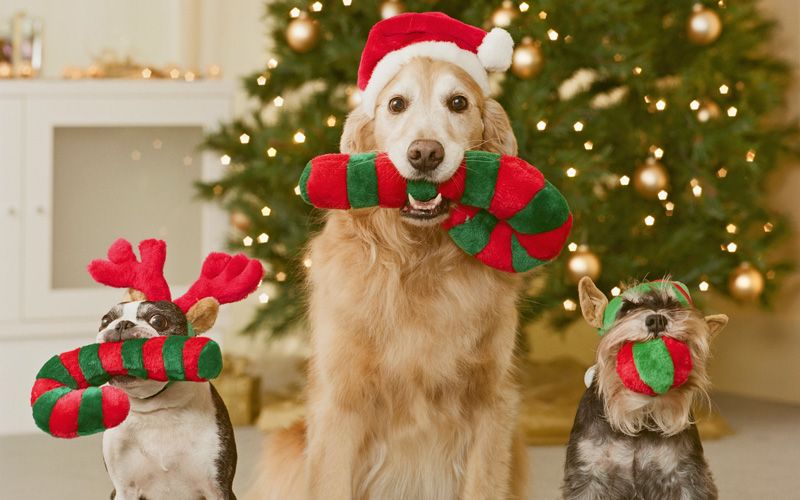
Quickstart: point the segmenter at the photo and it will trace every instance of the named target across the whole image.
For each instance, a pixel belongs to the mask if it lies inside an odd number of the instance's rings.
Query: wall
[[[723,312],[730,316],[730,324],[715,341],[710,373],[715,387],[720,390],[752,397],[770,399],[800,404],[800,303],[800,273],[794,273],[786,282],[773,310],[765,311],[716,298],[712,299],[707,307],[709,313]],[[800,71],[800,31],[796,30],[800,22],[800,3],[795,0],[761,0],[763,13],[779,21],[777,38],[772,42],[773,49],[794,66],[796,75],[793,86],[788,96],[789,102],[786,117],[800,116]],[[565,356],[575,356],[588,366],[593,363],[594,350],[597,344],[597,334],[581,321],[562,334],[549,331],[547,325],[536,325],[531,330],[532,357],[540,361]],[[787,164],[772,178],[772,187],[768,196],[776,209],[788,215],[796,236],[800,233],[800,206],[797,202],[797,194],[800,190],[800,172],[795,165]],[[796,237],[781,250],[792,256],[800,256],[800,247]]]

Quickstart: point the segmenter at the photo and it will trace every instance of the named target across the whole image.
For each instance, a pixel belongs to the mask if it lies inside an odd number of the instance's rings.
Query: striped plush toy
[[[127,417],[130,407],[128,396],[121,389],[111,386],[98,387],[109,381],[112,376],[126,375],[157,381],[186,381],[203,382],[217,377],[223,367],[219,345],[205,337],[160,336],[148,339],[133,339],[122,342],[111,342],[91,344],[51,357],[39,371],[31,395],[31,405],[36,426],[55,437],[70,438],[97,433],[117,426]]]
[[[305,167],[299,185],[301,195],[306,202],[323,209],[344,209],[374,207],[401,208],[408,202],[409,195],[418,201],[433,200],[438,194],[456,204],[449,217],[442,225],[459,247],[488,266],[507,272],[524,272],[556,257],[565,244],[572,224],[572,218],[565,200],[558,190],[544,178],[539,170],[519,158],[481,151],[466,151],[462,163],[450,180],[438,185],[423,181],[408,181],[400,175],[385,153],[327,154],[312,159]]]

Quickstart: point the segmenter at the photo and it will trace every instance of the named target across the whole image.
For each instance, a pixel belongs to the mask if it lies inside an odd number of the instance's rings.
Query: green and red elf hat
[[[129,413],[130,403],[127,394],[117,387],[103,386],[112,376],[125,375],[156,381],[185,381],[202,382],[218,377],[222,367],[222,358],[218,344],[205,337],[161,336],[148,339],[133,339],[122,342],[95,343],[53,356],[40,368],[31,393],[31,403],[34,421],[39,428],[55,437],[70,438],[102,432],[123,422]]]
[[[651,396],[657,396],[683,384],[687,381],[693,365],[690,350],[686,344],[668,336],[661,336],[655,339],[639,342],[626,342],[618,352],[616,370],[624,385],[632,391]],[[669,290],[682,306],[686,308],[694,307],[687,285],[677,281],[655,281],[643,283],[631,288],[626,293],[648,292],[654,290]],[[605,334],[614,324],[624,299],[618,295],[609,302],[604,312],[603,326],[599,331],[600,335]]]
[[[555,258],[564,246],[572,225],[572,217],[565,199],[553,185],[546,181],[541,172],[520,158],[482,151],[466,151],[461,165],[449,180],[438,185],[425,181],[409,181],[401,176],[386,153],[328,154],[316,157],[306,165],[299,182],[301,196],[308,203],[321,209],[343,209],[374,207],[401,208],[407,203],[409,194],[419,201],[431,200],[439,194],[456,205],[442,226],[460,248],[488,266],[507,272],[524,272]]]

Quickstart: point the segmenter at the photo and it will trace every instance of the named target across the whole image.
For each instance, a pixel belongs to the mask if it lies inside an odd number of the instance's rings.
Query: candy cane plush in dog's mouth
[[[564,246],[572,224],[572,216],[565,200],[559,191],[545,179],[541,172],[520,158],[481,151],[466,151],[461,165],[449,180],[437,185],[423,180],[407,180],[400,175],[385,153],[329,154],[313,158],[302,173],[299,185],[301,195],[306,202],[321,209],[348,209],[374,207],[398,208],[405,213],[431,219],[443,218],[442,226],[460,248],[488,266],[507,272],[524,272],[556,257]]]

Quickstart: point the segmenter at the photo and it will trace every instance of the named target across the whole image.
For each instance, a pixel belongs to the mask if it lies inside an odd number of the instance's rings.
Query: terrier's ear
[[[192,326],[196,333],[200,334],[209,330],[214,324],[218,314],[219,306],[219,302],[215,299],[211,297],[206,297],[196,302],[189,310],[186,314],[186,318]]]
[[[580,280],[578,288],[579,294],[579,299],[583,316],[590,325],[596,328],[601,328],[603,325],[603,317],[608,301],[605,295],[600,291],[589,277],[585,276]]]
[[[128,288],[123,296],[122,302],[146,301],[147,299],[144,293],[138,290],[132,288]]]
[[[705,317],[705,320],[710,332],[712,337],[716,336],[727,324],[729,319],[727,315],[721,314],[717,314],[715,315],[710,315]]]

